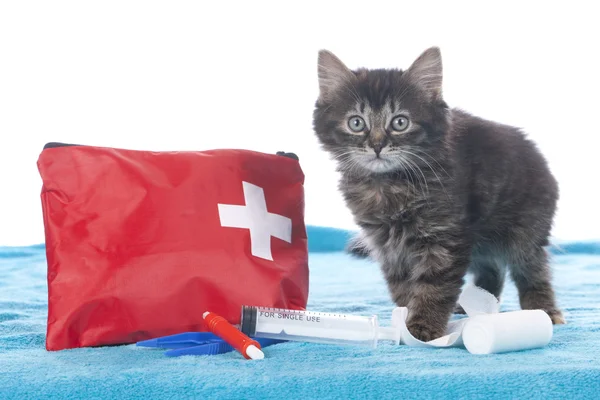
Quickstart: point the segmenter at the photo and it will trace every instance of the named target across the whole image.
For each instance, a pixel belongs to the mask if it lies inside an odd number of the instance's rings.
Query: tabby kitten
[[[333,156],[341,177],[339,188],[361,231],[360,240],[351,244],[354,252],[369,255],[379,262],[394,302],[409,309],[408,326],[414,337],[426,341],[442,336],[455,307],[467,272],[473,272],[474,283],[499,298],[503,287],[507,268],[518,289],[522,309],[544,309],[555,323],[565,323],[561,311],[557,308],[546,251],[558,198],[558,186],[538,148],[517,128],[482,119],[448,106],[442,98],[442,63],[439,48],[433,47],[423,52],[407,70],[387,69],[349,69],[331,52],[320,50],[318,61],[319,95],[314,112],[314,129],[322,148]]]

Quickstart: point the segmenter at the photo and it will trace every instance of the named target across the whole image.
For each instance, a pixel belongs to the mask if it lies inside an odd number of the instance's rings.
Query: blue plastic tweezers
[[[142,347],[170,349],[164,353],[166,356],[173,357],[188,355],[214,355],[228,353],[236,350],[226,342],[212,333],[208,332],[188,332],[184,333],[166,336],[137,342],[136,346]],[[284,342],[283,340],[268,339],[262,338],[253,338],[260,344],[261,348]]]

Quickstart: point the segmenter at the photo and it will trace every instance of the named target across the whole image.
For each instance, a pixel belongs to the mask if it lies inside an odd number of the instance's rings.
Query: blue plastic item
[[[227,353],[235,350],[234,348],[217,336],[209,332],[186,332],[179,334],[171,335],[143,341],[137,342],[136,346],[142,347],[171,349],[164,353],[166,356],[173,357],[188,355],[214,355]],[[284,342],[283,340],[268,339],[262,338],[253,338],[260,344],[261,348]]]

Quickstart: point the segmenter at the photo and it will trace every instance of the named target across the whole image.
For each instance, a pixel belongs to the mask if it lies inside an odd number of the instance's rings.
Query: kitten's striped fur
[[[314,113],[314,129],[322,147],[336,159],[341,176],[339,187],[361,230],[361,237],[349,245],[353,252],[371,256],[380,263],[392,298],[397,305],[409,307],[409,329],[418,339],[429,340],[441,336],[453,311],[467,271],[474,272],[475,283],[500,297],[507,269],[518,288],[522,309],[543,308],[555,323],[565,323],[561,312],[556,306],[546,251],[558,197],[558,186],[536,146],[516,128],[475,117],[461,110],[449,108],[442,97],[442,64],[439,48],[429,48],[406,70],[349,70],[332,52],[320,51],[318,65],[320,92]],[[405,131],[397,132],[390,127],[391,119],[400,114],[407,116],[410,124]],[[355,132],[349,127],[348,118],[358,116],[365,121],[365,131]]]

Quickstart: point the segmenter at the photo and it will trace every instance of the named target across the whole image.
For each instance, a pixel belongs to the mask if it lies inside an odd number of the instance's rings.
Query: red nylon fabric
[[[44,149],[38,158],[38,167],[43,183],[41,196],[44,221],[48,270],[48,317],[46,350],[131,343],[156,337],[191,331],[206,331],[202,318],[203,311],[216,312],[233,324],[239,324],[242,304],[295,309],[305,309],[308,296],[308,254],[304,212],[304,175],[298,161],[287,157],[242,150],[218,150],[191,152],[155,152],[84,146],[63,146]],[[250,229],[222,226],[219,204],[245,206],[245,186],[259,192],[262,188],[268,213],[274,214],[259,221],[291,219],[291,242],[273,236],[269,238],[271,258],[254,255]]]

